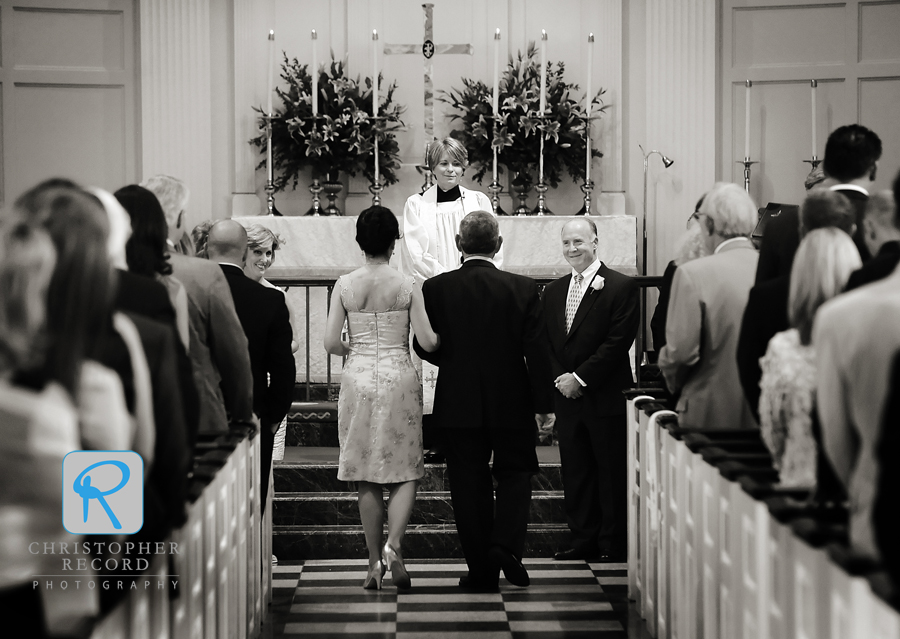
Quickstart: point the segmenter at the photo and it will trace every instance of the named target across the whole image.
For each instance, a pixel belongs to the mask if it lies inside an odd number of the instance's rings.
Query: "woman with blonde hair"
[[[770,341],[765,355],[760,361],[762,372],[759,412],[762,437],[771,451],[783,486],[815,488],[817,484],[818,448],[815,435],[817,428],[815,412],[816,354],[811,338],[814,319],[820,306],[842,292],[852,272],[861,266],[861,257],[851,237],[841,229],[830,227],[810,231],[801,242],[794,258],[790,279],[788,314],[791,328],[775,335]]]

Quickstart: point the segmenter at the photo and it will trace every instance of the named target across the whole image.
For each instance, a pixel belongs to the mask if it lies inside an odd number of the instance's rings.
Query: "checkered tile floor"
[[[406,563],[414,585],[409,591],[398,593],[387,573],[383,591],[364,591],[362,587],[367,567],[366,560],[312,560],[291,565],[283,563],[274,568],[273,605],[263,636],[288,638],[335,636],[361,638],[459,638],[464,639],[580,637],[641,638],[645,633],[627,601],[627,576],[625,564],[588,564],[582,561],[563,562],[541,559],[525,560],[533,584],[527,588],[513,587],[501,578],[500,594],[470,594],[457,587],[458,579],[468,571],[463,560],[443,560],[411,560]]]

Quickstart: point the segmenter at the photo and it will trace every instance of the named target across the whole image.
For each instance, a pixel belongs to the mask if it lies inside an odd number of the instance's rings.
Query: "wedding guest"
[[[791,329],[775,334],[769,343],[766,353],[760,362],[762,370],[760,385],[759,413],[762,438],[772,453],[775,467],[779,470],[781,485],[814,489],[817,485],[819,444],[814,433],[818,428],[815,406],[816,367],[816,352],[811,340],[813,324],[818,307],[842,291],[851,273],[861,265],[859,254],[849,235],[835,228],[824,228],[809,232],[801,242],[795,256],[791,273],[788,312]]]
[[[896,270],[886,278],[835,297],[820,308],[813,330],[813,343],[816,347],[818,360],[817,395],[824,450],[850,497],[850,542],[862,552],[878,557],[872,526],[872,508],[880,467],[876,453],[880,427],[890,396],[891,360],[900,348],[900,270]],[[894,181],[895,199],[900,189],[900,173]]]
[[[388,208],[374,206],[362,212],[356,222],[356,241],[365,254],[366,265],[338,279],[337,294],[333,295],[326,326],[325,347],[328,353],[347,357],[343,370],[338,407],[338,431],[341,448],[338,475],[339,480],[357,482],[359,508],[369,554],[369,567],[363,588],[380,590],[384,573],[390,569],[393,583],[399,588],[410,588],[411,582],[402,558],[402,542],[415,499],[417,482],[424,474],[421,425],[422,411],[421,387],[409,353],[409,330],[411,325],[424,349],[432,353],[440,343],[426,315],[422,293],[412,276],[402,275],[388,264],[400,235],[397,219]],[[384,515],[383,490],[389,490],[387,542],[382,546]],[[349,343],[341,340],[345,320],[349,328]]]
[[[741,390],[734,354],[741,317],[755,276],[758,255],[749,238],[757,219],[757,210],[746,191],[734,184],[717,183],[706,196],[698,214],[709,255],[684,264],[675,272],[666,328],[667,343],[659,355],[659,366],[671,393],[680,393],[677,409],[681,426],[697,428],[755,428],[755,422]]]
[[[191,237],[196,257],[206,259],[208,258],[207,251],[207,246],[209,229],[215,222],[215,220],[205,220],[194,227],[191,232]]]
[[[66,454],[80,448],[77,416],[70,394],[55,381],[24,385],[16,379],[19,372],[40,368],[46,355],[45,344],[48,288],[53,275],[56,258],[54,247],[47,233],[27,220],[0,220],[0,487],[0,528],[4,537],[0,549],[0,611],[5,625],[23,637],[49,637],[41,591],[32,587],[33,575],[52,574],[58,569],[52,555],[34,554],[22,551],[31,541],[52,542],[80,539],[64,531],[60,515],[62,504],[62,461]]]
[[[863,238],[873,258],[851,275],[847,285],[847,291],[882,279],[890,275],[900,262],[900,219],[897,215],[897,208],[892,191],[885,190],[871,194],[867,204],[863,220]]]
[[[743,392],[754,418],[758,419],[759,383],[762,372],[759,363],[771,339],[776,333],[788,330],[790,326],[788,316],[788,303],[791,275],[790,271],[785,275],[776,277],[751,288],[741,324],[736,353],[738,371]],[[798,236],[802,238],[807,232],[819,228],[835,227],[852,236],[855,229],[855,213],[850,201],[840,193],[827,190],[817,190],[809,194],[801,206],[799,217]]]

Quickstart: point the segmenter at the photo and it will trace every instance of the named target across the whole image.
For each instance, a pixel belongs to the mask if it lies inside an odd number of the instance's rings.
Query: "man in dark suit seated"
[[[223,220],[213,225],[209,231],[207,249],[209,260],[219,263],[230,288],[237,314],[247,339],[253,380],[253,410],[260,420],[262,466],[262,502],[265,503],[272,458],[275,432],[291,405],[296,372],[291,346],[292,334],[285,297],[280,291],[268,288],[246,277],[243,268],[247,253],[247,234],[243,226],[232,220]]]
[[[551,384],[538,287],[533,279],[498,270],[491,260],[503,243],[493,214],[476,210],[461,221],[456,243],[463,256],[463,266],[426,280],[423,286],[425,307],[432,326],[441,339],[439,350],[429,354],[414,341],[415,351],[424,359],[440,367],[435,392],[434,419],[446,458],[456,527],[470,573],[460,580],[460,587],[478,591],[497,591],[500,569],[511,584],[525,587],[531,582],[521,560],[524,553],[531,496],[531,476],[540,471],[536,451],[537,427],[552,422],[550,390]],[[496,481],[496,504],[492,476]]]
[[[874,257],[850,276],[846,290],[851,290],[884,278],[891,274],[900,262],[900,221],[897,217],[897,210],[892,191],[885,190],[871,195],[867,204],[863,221],[863,237],[870,251]]]
[[[759,360],[766,352],[769,342],[774,335],[789,328],[788,313],[788,303],[790,284],[790,273],[754,286],[750,291],[741,324],[736,354],[739,377],[744,394],[755,419],[759,420],[758,406],[760,395],[759,383],[762,376]],[[803,238],[807,232],[818,228],[837,227],[852,236],[855,230],[855,210],[849,200],[837,191],[819,190],[809,194],[801,207],[799,236]]]
[[[632,279],[608,268],[597,257],[598,240],[596,226],[588,217],[567,222],[561,232],[563,255],[572,268],[571,273],[549,284],[544,291],[543,303],[551,350],[551,364],[557,391],[554,395],[557,419],[567,521],[571,532],[570,547],[555,554],[557,560],[598,558],[605,561],[624,560],[627,542],[627,459],[625,404],[622,391],[633,386],[629,350],[636,337],[639,324],[638,286]]]
[[[830,190],[840,192],[852,202],[856,215],[856,230],[852,235],[864,264],[872,257],[862,235],[862,222],[865,215],[866,204],[877,173],[877,164],[882,154],[882,144],[879,136],[869,129],[858,124],[841,126],[830,134],[825,149],[825,156],[822,165],[826,176],[837,183],[828,187]]]

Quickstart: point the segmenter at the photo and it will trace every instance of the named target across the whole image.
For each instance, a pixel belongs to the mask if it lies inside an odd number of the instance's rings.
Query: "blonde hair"
[[[820,306],[843,291],[851,274],[862,265],[858,250],[849,235],[840,229],[829,227],[811,230],[801,242],[795,255],[790,277],[788,312],[790,325],[799,331],[801,344],[810,345],[813,324],[816,312]]]
[[[41,330],[45,327],[48,288],[56,265],[56,250],[47,232],[34,224],[19,219],[11,219],[0,223],[0,373],[33,367],[41,349],[39,337]]]
[[[429,146],[426,155],[426,163],[429,169],[433,171],[437,166],[445,153],[449,155],[454,160],[458,162],[465,168],[468,166],[468,154],[466,149],[460,142],[453,138],[448,137],[441,140],[433,141]]]
[[[279,249],[284,244],[284,240],[277,234],[270,229],[260,224],[244,224],[245,228],[247,232],[248,246],[251,250],[258,248],[270,242],[273,253]]]
[[[699,212],[706,216],[714,225],[714,230],[725,239],[750,235],[758,220],[758,210],[747,192],[736,184],[717,182],[705,197]]]

